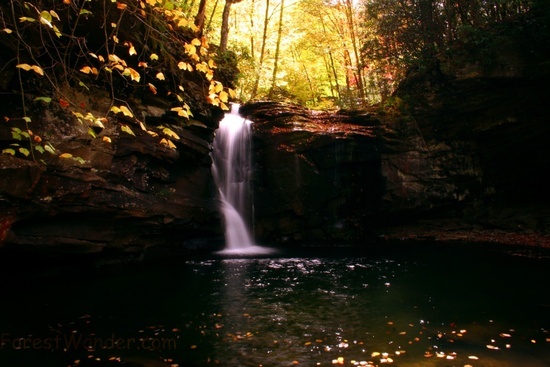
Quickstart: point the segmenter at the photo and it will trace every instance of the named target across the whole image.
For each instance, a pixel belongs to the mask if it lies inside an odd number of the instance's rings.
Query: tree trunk
[[[282,37],[283,22],[284,6],[284,0],[281,0],[281,4],[278,32],[277,41],[276,45],[275,56],[273,72],[271,87],[269,92],[268,99],[272,99],[276,83],[278,69],[278,65],[280,49],[280,45]]]
[[[355,23],[353,15],[353,7],[352,0],[346,0],[345,3],[348,26],[350,32],[355,59],[355,64],[357,71],[357,87],[359,91],[359,98],[361,99],[361,103],[364,104],[366,103],[365,93],[363,84],[362,66],[361,68],[360,58],[358,50],[356,33],[355,28]]]
[[[267,38],[267,32],[269,20],[269,9],[270,1],[266,0],[266,6],[263,31],[261,48],[260,52],[260,56],[258,66],[258,72],[251,94],[250,99],[252,100],[256,96],[259,83],[261,70],[262,70],[265,53],[265,49]]]
[[[198,12],[195,18],[195,25],[198,29],[199,36],[203,34],[206,6],[207,0],[200,0]]]
[[[226,52],[227,48],[229,29],[229,18],[231,7],[234,1],[230,0],[226,0],[222,15],[222,19],[221,32],[219,52],[222,54]]]

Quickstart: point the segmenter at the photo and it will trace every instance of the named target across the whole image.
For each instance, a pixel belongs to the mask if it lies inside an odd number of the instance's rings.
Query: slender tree
[[[199,7],[197,14],[195,18],[195,24],[198,29],[198,33],[201,35],[203,34],[205,17],[206,10],[207,0],[200,0]]]
[[[254,99],[257,93],[258,88],[261,75],[261,71],[263,67],[263,65],[265,54],[265,49],[267,41],[267,35],[268,25],[270,17],[269,13],[270,5],[270,0],[266,0],[266,4],[264,20],[264,24],[262,36],[262,40],[260,53],[258,65],[257,70],[257,74],[255,80],[254,85],[252,89],[250,99]]]
[[[276,86],[277,75],[279,63],[280,47],[281,43],[283,26],[284,4],[284,0],[281,0],[280,9],[280,13],[278,31],[275,54],[273,73],[271,86],[268,97],[270,99],[274,98],[273,97],[274,90]]]

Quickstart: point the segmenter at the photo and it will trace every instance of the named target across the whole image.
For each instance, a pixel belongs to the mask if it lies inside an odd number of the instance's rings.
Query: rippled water
[[[457,366],[547,366],[550,359],[550,307],[548,259],[525,252],[504,252],[468,245],[456,247],[440,245],[376,251],[324,250],[319,249],[267,258],[217,258],[188,260],[176,266],[143,268],[91,276],[81,276],[54,282],[35,282],[9,287],[4,293],[0,317],[3,342],[0,363],[17,361],[17,365],[66,366],[70,365],[223,366],[329,366],[334,365]],[[42,348],[33,347],[30,340],[36,340]]]

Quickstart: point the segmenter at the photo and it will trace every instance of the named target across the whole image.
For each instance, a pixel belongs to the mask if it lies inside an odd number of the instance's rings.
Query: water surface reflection
[[[326,252],[316,249],[296,256],[236,259],[224,257],[188,260],[174,267],[154,267],[97,276],[80,276],[58,282],[30,282],[21,287],[9,287],[4,293],[9,301],[0,305],[3,345],[0,354],[0,365],[16,361],[18,366],[66,366],[155,365],[202,366],[328,366],[332,365],[461,366],[546,366],[550,356],[550,296],[547,289],[549,258],[517,257],[504,252],[470,247],[428,247],[392,251],[335,253],[334,249]],[[95,348],[59,348],[14,350],[10,342],[18,337],[97,336],[106,340],[114,334],[125,342],[135,338],[135,344],[121,348],[100,345]]]

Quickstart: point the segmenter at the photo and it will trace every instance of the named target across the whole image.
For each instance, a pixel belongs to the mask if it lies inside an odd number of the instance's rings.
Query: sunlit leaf
[[[130,56],[138,54],[137,53],[135,47],[130,43],[129,54]]]
[[[50,103],[52,100],[52,98],[50,97],[37,97],[33,100],[36,101],[42,101],[46,103]]]
[[[85,160],[83,158],[79,157],[73,157],[74,160],[81,164],[84,164],[85,162]]]
[[[153,94],[157,94],[157,89],[153,84],[149,83],[148,82],[148,86],[150,90]]]
[[[94,130],[90,127],[89,129],[88,127],[87,133],[94,138],[96,138],[96,134]]]
[[[68,153],[64,153],[60,155],[59,154],[59,158],[68,159],[68,158],[72,158],[73,156],[72,154]]]
[[[172,149],[176,149],[176,146],[168,139],[162,138],[164,139],[161,139],[160,143]]]
[[[42,154],[45,152],[44,146],[43,148],[41,145],[37,145],[33,148],[37,151]]]
[[[53,154],[57,153],[55,152],[55,148],[49,143],[45,145],[44,148],[46,151],[53,155]]]
[[[123,75],[127,75],[124,73],[128,73],[130,76],[131,80],[138,82],[140,81],[141,77],[140,73],[135,70],[136,69],[130,68],[126,68],[124,71]]]
[[[117,9],[121,10],[125,10],[127,7],[127,5],[119,2],[117,2]]]
[[[228,102],[228,98],[229,96],[227,92],[223,91],[222,90],[219,94],[219,98],[222,102],[226,103]]]
[[[195,55],[196,53],[196,48],[193,44],[185,43],[184,46],[185,52],[189,55]]]
[[[197,46],[201,46],[201,40],[200,40],[196,38],[194,38],[191,42],[192,45]]]
[[[59,16],[54,10],[50,10],[49,12],[51,15],[53,17],[60,21],[60,17]]]
[[[150,55],[150,59],[154,61],[154,60],[158,60],[159,58],[160,57],[156,54],[154,53]]]
[[[27,116],[23,117],[23,120],[28,123],[32,122],[31,121],[31,118]]]
[[[8,34],[11,34],[13,31],[12,30],[8,28],[4,28],[2,31]]]
[[[83,73],[88,74],[92,72],[92,68],[89,66],[85,66],[80,69],[80,71]]]
[[[107,136],[105,136],[102,138],[102,142],[103,141],[107,143],[111,143],[111,138]]]
[[[156,74],[156,78],[160,80],[165,80],[165,77],[163,73],[161,72],[160,72]]]
[[[86,9],[81,9],[79,15],[92,14],[92,12]]]
[[[47,11],[46,12],[45,10],[41,12],[40,17],[40,23],[45,25],[51,28],[53,28],[52,23],[52,18],[51,14]]]
[[[233,89],[229,88],[228,87],[228,92],[231,98],[234,98],[232,99],[236,98],[236,93]]]
[[[122,105],[120,106],[120,110],[123,114],[124,115],[128,117],[133,117],[133,115],[132,113],[126,106]]]
[[[26,17],[21,17],[19,18],[20,22],[35,22],[36,20],[34,18]]]
[[[135,136],[134,132],[131,129],[131,128],[126,125],[121,125],[121,130],[126,133],[130,135]]]
[[[5,148],[7,149],[3,149],[2,152],[4,154],[9,154],[13,156],[16,154],[15,150],[11,148]]]
[[[163,134],[164,134],[169,137],[173,138],[177,140],[181,139],[180,138],[174,131],[167,127],[161,125],[157,127],[162,130]]]

